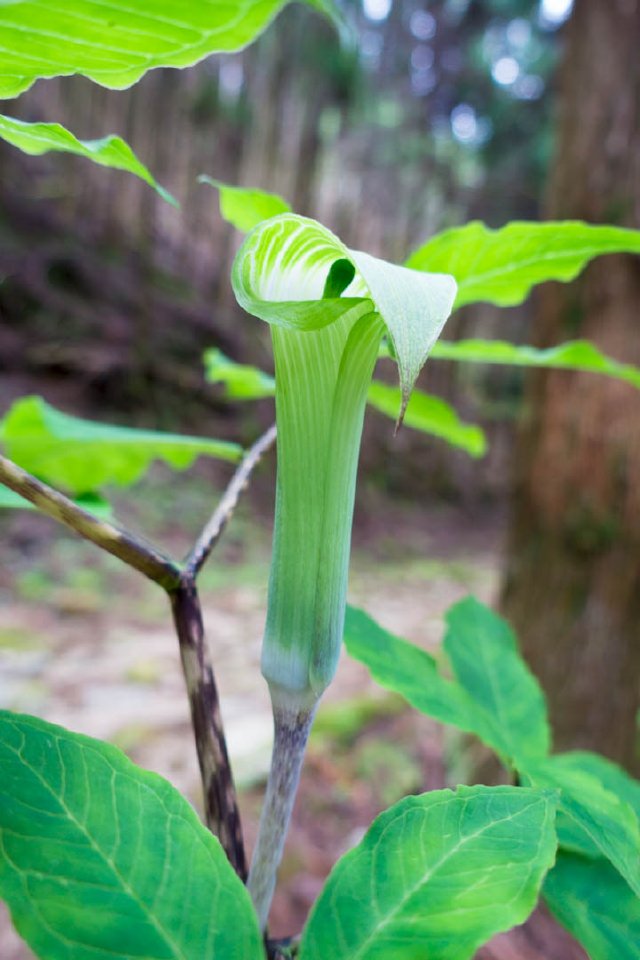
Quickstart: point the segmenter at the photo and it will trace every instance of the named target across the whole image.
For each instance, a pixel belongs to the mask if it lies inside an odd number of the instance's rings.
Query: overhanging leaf
[[[291,208],[287,201],[275,194],[255,189],[236,187],[214,179],[206,175],[201,175],[197,181],[215,187],[219,192],[220,212],[223,219],[230,223],[241,232],[248,232],[263,221],[279,214],[290,212]]]
[[[572,341],[546,349],[539,349],[529,346],[516,345],[506,341],[474,339],[454,342],[438,341],[434,346],[431,354],[433,358],[463,362],[494,364],[513,366],[536,367],[584,371],[603,374],[625,381],[640,389],[640,369],[631,365],[620,363],[604,355],[590,341]]]
[[[218,842],[200,822],[192,808],[167,781],[134,765],[116,748],[33,718],[1,711],[0,716],[0,764],[3,772],[0,811],[0,895],[7,903],[17,930],[41,960],[93,960],[115,956],[124,960],[256,960],[264,956],[257,922],[246,890],[230,866]]]
[[[162,187],[158,184],[149,171],[138,159],[125,141],[116,136],[109,136],[96,140],[79,140],[61,125],[56,123],[28,123],[6,116],[0,116],[0,137],[28,154],[37,156],[52,152],[65,152],[85,157],[100,165],[134,174],[156,189],[162,198],[176,207],[176,200]],[[2,8],[0,4],[0,19],[2,15]]]
[[[300,949],[300,960],[371,960],[389,957],[398,960],[432,957],[436,960],[466,960],[493,935],[524,921],[535,906],[542,879],[553,862],[556,846],[554,827],[555,794],[508,787],[459,787],[456,792],[443,790],[404,799],[375,820],[362,842],[335,865],[304,929]]]
[[[403,421],[404,425],[444,440],[451,445],[464,450],[472,457],[482,457],[486,451],[486,438],[482,428],[461,421],[455,409],[441,398],[414,389],[405,411]],[[392,418],[396,417],[402,401],[400,389],[374,380],[369,389],[367,399],[369,404],[379,411]]]
[[[56,486],[60,486],[73,493],[83,493],[97,489],[108,482],[125,486],[136,482],[156,459],[161,459],[174,469],[184,469],[190,466],[200,454],[236,461],[242,456],[242,448],[229,442],[136,429],[99,423],[70,416],[55,409],[39,397],[32,396],[16,401],[0,424],[0,442],[9,457],[32,474]]]
[[[0,100],[15,96],[40,78],[79,74],[110,88],[123,89],[133,84],[150,69],[160,67],[187,67],[214,53],[239,50],[253,40],[286,4],[288,0],[227,0],[223,3],[212,0],[149,0],[126,4],[109,0],[66,0],[64,6],[51,4],[48,0],[10,0],[0,4],[0,47],[3,51],[0,72]],[[342,19],[333,0],[303,0],[341,24]]]
[[[605,789],[597,778],[566,763],[562,754],[534,764],[527,762],[521,771],[527,782],[539,787],[560,789],[557,825],[558,841],[563,848],[594,858],[601,857],[608,859],[638,897],[640,897],[640,829],[637,818],[631,806],[613,793]]]
[[[537,223],[533,222],[513,222],[498,230],[492,230],[478,220],[461,227],[447,230],[435,236],[408,258],[407,266],[417,270],[451,273],[459,284],[455,307],[475,302],[485,301],[501,306],[517,305],[525,299],[534,285],[549,280],[569,281],[576,277],[589,261],[600,255],[621,252],[640,253],[640,231],[608,226],[593,225],[578,221]]]
[[[604,859],[593,860],[560,850],[554,869],[548,874],[544,884],[544,898],[554,916],[583,946],[592,960],[640,960],[640,901],[612,866]]]
[[[104,519],[109,518],[112,514],[112,510],[110,504],[103,498],[97,494],[88,493],[75,498],[75,503],[82,508],[92,513],[96,516]],[[38,510],[33,504],[5,486],[0,485],[0,509],[15,509]]]

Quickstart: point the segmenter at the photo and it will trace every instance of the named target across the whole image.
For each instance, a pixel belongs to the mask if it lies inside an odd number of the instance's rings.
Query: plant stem
[[[247,485],[252,473],[265,453],[271,448],[276,438],[276,428],[275,423],[250,447],[226,488],[222,498],[185,561],[185,571],[195,578],[200,571],[214,547],[220,538],[236,507],[240,497]]]
[[[246,881],[247,871],[241,824],[220,709],[219,699],[213,669],[208,656],[200,601],[193,577],[185,576],[180,587],[170,592],[170,597],[174,621],[179,641],[181,659],[191,711],[191,716],[204,794],[205,815],[208,826],[218,836],[230,862],[242,880]]]
[[[310,708],[306,706],[290,706],[286,704],[286,696],[275,696],[272,688],[274,724],[274,743],[270,773],[260,821],[257,843],[254,852],[247,885],[255,907],[262,930],[266,929],[267,921],[276,882],[277,871],[281,861],[286,837],[299,781],[306,746],[315,711],[315,704]]]
[[[181,581],[181,567],[154,547],[123,529],[97,517],[84,509],[64,495],[35,478],[7,458],[0,456],[0,482],[32,503],[43,513],[51,517],[143,574],[166,590],[174,589]]]

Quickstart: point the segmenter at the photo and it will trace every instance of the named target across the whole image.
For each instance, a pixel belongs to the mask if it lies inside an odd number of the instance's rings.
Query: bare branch
[[[179,565],[149,544],[125,530],[93,515],[59,492],[38,480],[7,458],[0,456],[0,482],[35,505],[40,511],[58,521],[109,553],[115,556],[167,590],[171,590],[180,584],[182,571]]]
[[[246,881],[247,869],[240,817],[224,732],[216,683],[206,644],[200,603],[195,584],[191,577],[185,577],[184,584],[170,594],[173,617],[179,641],[182,665],[190,704],[192,722],[203,787],[206,824],[217,835],[230,862],[242,880]]]
[[[185,572],[195,579],[221,536],[235,509],[242,493],[247,485],[252,473],[266,452],[271,448],[276,438],[276,426],[272,425],[248,450],[228,485],[219,503],[188,556],[185,562]]]

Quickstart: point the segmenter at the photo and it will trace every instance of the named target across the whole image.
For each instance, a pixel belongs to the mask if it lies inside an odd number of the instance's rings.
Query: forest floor
[[[195,751],[188,748],[190,726],[177,649],[164,594],[141,578],[128,576],[118,562],[52,527],[49,521],[26,514],[3,520],[2,541],[10,544],[0,571],[0,704],[118,744],[137,763],[163,774],[198,807],[201,803]],[[298,932],[334,861],[360,838],[376,813],[405,795],[464,782],[476,755],[467,741],[408,708],[400,699],[376,687],[365,669],[343,654],[337,676],[319,712],[303,776],[272,915],[271,932],[274,937]],[[356,524],[349,599],[395,633],[434,651],[441,640],[445,609],[468,592],[492,602],[498,582],[503,522],[494,512],[435,506],[418,512],[415,507],[373,497]],[[268,696],[259,668],[271,531],[260,507],[246,499],[202,575],[201,590],[207,631],[220,689],[225,726],[236,778],[248,847],[253,845],[270,750],[271,724]],[[177,556],[187,549],[184,531],[205,520],[209,493],[194,479],[179,512],[173,506],[173,484],[164,476],[139,500],[132,520]],[[14,936],[5,914],[0,914],[1,960],[32,960],[32,955]],[[529,960],[539,955],[505,941],[504,950],[484,955],[507,960]],[[128,515],[125,500],[118,513]]]

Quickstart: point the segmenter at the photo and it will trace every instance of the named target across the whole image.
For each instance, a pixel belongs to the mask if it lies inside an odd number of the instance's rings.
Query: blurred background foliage
[[[270,411],[230,408],[202,378],[202,351],[216,346],[234,359],[271,369],[268,333],[236,309],[227,278],[239,237],[218,217],[216,192],[196,182],[199,174],[282,193],[297,211],[323,220],[351,246],[399,261],[434,232],[478,216],[494,227],[514,218],[536,218],[552,151],[556,72],[570,0],[344,0],[358,43],[341,49],[331,28],[303,6],[289,6],[256,44],[239,54],[212,58],[191,71],[152,71],[132,91],[107,91],[77,77],[40,83],[7,108],[23,120],[59,120],[84,139],[120,133],[183,207],[174,211],[137,179],[64,156],[28,159],[3,143],[0,148],[0,401],[3,408],[15,397],[36,390],[66,409],[149,426],[249,438]],[[405,431],[396,440],[380,416],[370,415],[363,454],[370,474],[392,492],[413,496],[430,493],[464,501],[502,496],[506,490],[514,420],[522,394],[523,372],[438,362],[427,366],[422,382],[489,430],[489,454],[478,464],[441,443]],[[489,306],[460,311],[449,324],[447,336],[502,336],[527,341],[530,306],[500,312]],[[402,453],[388,470],[390,452]]]

